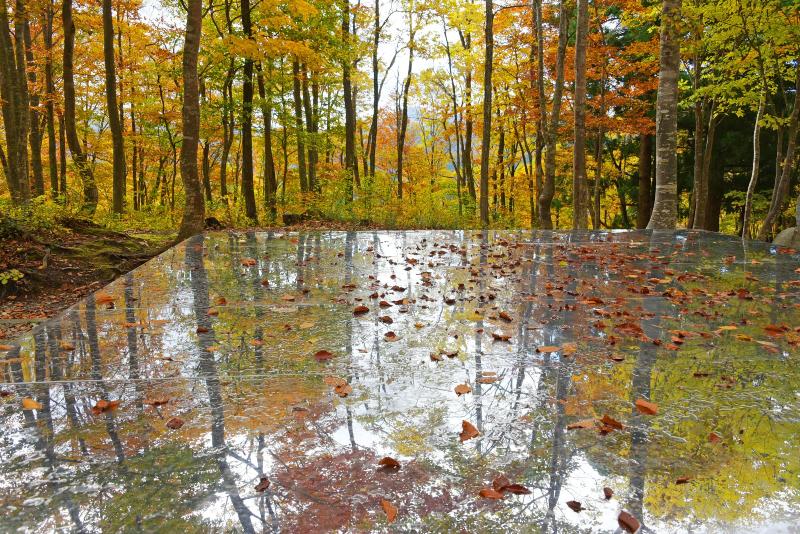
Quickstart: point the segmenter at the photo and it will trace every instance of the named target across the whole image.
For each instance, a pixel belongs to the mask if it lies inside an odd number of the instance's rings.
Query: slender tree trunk
[[[234,60],[231,59],[226,73],[226,77],[223,86],[223,108],[222,113],[223,141],[222,154],[220,160],[220,196],[227,202],[228,193],[227,182],[227,172],[229,159],[234,137],[233,105],[232,96],[228,95],[232,93],[232,87],[235,70]]]
[[[467,55],[466,66],[465,111],[465,130],[462,161],[464,167],[463,174],[464,180],[466,181],[468,192],[474,202],[477,198],[474,181],[472,145],[474,125],[472,113],[472,63],[469,58],[471,53],[471,34],[467,33],[466,37],[461,41]]]
[[[677,222],[677,123],[678,81],[680,54],[680,39],[678,27],[681,16],[682,0],[663,0],[660,41],[660,67],[656,117],[656,194],[648,229],[675,229]]]
[[[601,194],[600,187],[602,176],[603,152],[604,136],[605,134],[602,126],[598,128],[595,150],[595,167],[594,190],[594,205],[592,210],[592,228],[599,231],[601,224],[601,205],[600,198]],[[623,205],[623,211],[626,228],[629,227],[629,223],[627,213],[627,205]],[[624,193],[620,190],[620,200],[626,200]]]
[[[587,228],[586,214],[587,210],[588,190],[586,171],[586,136],[585,127],[586,99],[586,54],[588,30],[588,0],[577,0],[577,30],[575,50],[574,121],[573,179],[573,229],[583,229]]]
[[[46,119],[46,124],[48,136],[48,162],[51,192],[52,199],[57,199],[59,195],[59,184],[56,135],[55,126],[55,108],[54,104],[55,94],[55,88],[53,76],[53,64],[52,60],[53,44],[53,23],[54,15],[52,1],[48,0],[45,13],[44,43],[46,52],[45,63],[45,87],[46,95],[45,99]]]
[[[544,171],[542,158],[545,145],[548,118],[546,98],[544,86],[544,58],[543,54],[544,42],[542,15],[542,0],[532,0],[536,32],[536,40],[537,96],[540,115],[536,128],[535,165],[535,191],[537,202],[543,188]],[[534,203],[533,195],[531,195],[531,228],[535,227],[537,220],[537,215]]]
[[[759,99],[759,104],[753,130],[753,157],[751,174],[746,194],[743,211],[742,228],[742,237],[748,240],[751,236],[750,228],[753,198],[759,175],[760,159],[760,141],[761,127],[760,123],[763,116],[765,105],[766,95],[762,94]]]
[[[652,136],[644,132],[640,134],[640,144],[638,168],[638,186],[637,209],[637,228],[642,229],[646,228],[650,218],[651,212],[651,177],[652,171],[651,167],[652,161]]]
[[[198,174],[197,154],[200,129],[199,85],[197,65],[202,26],[202,10],[203,0],[187,0],[188,5],[182,66],[183,84],[183,104],[182,108],[183,140],[181,147],[181,172],[186,198],[186,203],[179,233],[179,239],[185,239],[202,231],[204,227],[205,207]]]
[[[347,52],[342,64],[345,117],[345,160],[344,165],[346,173],[347,186],[346,190],[347,202],[351,202],[353,198],[354,181],[356,176],[355,137],[356,120],[351,77],[351,60]],[[342,0],[342,22],[341,27],[345,48],[349,53],[350,39],[350,9],[349,0]]]
[[[242,133],[242,171],[241,188],[245,203],[245,212],[247,217],[257,223],[257,210],[255,198],[254,187],[253,152],[252,129],[253,103],[254,90],[253,85],[254,60],[246,56],[244,63],[243,98]],[[250,0],[241,0],[241,11],[243,31],[247,39],[252,39],[252,29]]]
[[[702,186],[703,176],[702,177],[705,128],[704,112],[706,105],[705,99],[698,98],[695,102],[694,107],[694,117],[695,121],[694,142],[693,183],[688,228],[701,228],[704,222],[704,218],[697,216],[698,205],[700,201],[700,194]],[[693,84],[694,92],[698,91],[702,74],[702,58],[698,53],[694,59],[695,64]]]
[[[775,185],[776,194],[759,232],[758,239],[766,240],[770,233],[775,220],[783,210],[788,195],[797,144],[798,126],[800,119],[800,68],[797,68],[794,107],[791,114],[787,131],[788,141],[782,164],[780,178]]]
[[[376,152],[378,120],[380,92],[379,77],[379,50],[381,25],[380,16],[380,1],[376,1],[374,8],[374,18],[372,60],[373,107],[369,133],[367,143],[369,163],[368,171],[368,175],[374,177],[375,172]]]
[[[112,13],[112,0],[103,0],[102,6],[104,62],[105,66],[105,88],[108,120],[112,136],[113,158],[113,177],[112,212],[117,213],[123,213],[125,207],[126,187],[126,170],[125,153],[122,126],[120,119],[120,108],[117,102],[117,88],[114,46],[114,31]]]
[[[306,124],[306,130],[309,134],[307,146],[308,146],[308,187],[310,191],[317,191],[316,163],[317,159],[316,143],[317,145],[315,117],[313,110],[309,89],[308,70],[304,65],[302,68],[302,84],[303,102]]]
[[[413,69],[413,65],[415,48],[415,29],[413,25],[413,13],[409,13],[409,57],[406,77],[403,85],[402,98],[402,107],[399,131],[397,145],[397,189],[399,199],[403,199],[403,173],[405,142],[408,124],[408,97]]]
[[[59,190],[60,194],[66,201],[67,189],[67,149],[64,116],[62,112],[58,117],[59,155]]]
[[[694,207],[694,217],[692,228],[699,229],[707,229],[707,220],[709,189],[709,170],[711,158],[715,137],[715,130],[717,122],[715,115],[715,104],[713,101],[708,104],[709,110],[708,127],[701,127],[701,137],[705,137],[702,148],[702,159],[699,171],[699,181],[697,185]],[[697,162],[695,162],[695,172],[697,172]]]
[[[480,212],[481,224],[484,228],[489,226],[489,178],[492,112],[492,75],[494,38],[493,31],[493,0],[485,0],[485,49],[484,72],[483,130],[481,152],[480,189]]]
[[[541,192],[539,198],[539,215],[541,229],[553,229],[553,223],[551,215],[551,205],[555,193],[556,147],[564,81],[564,72],[568,37],[569,18],[566,0],[560,0],[558,48],[556,62],[556,77],[551,116],[546,135],[545,174]]]
[[[259,92],[262,108],[262,114],[264,125],[264,194],[268,217],[271,222],[275,221],[277,216],[276,203],[277,183],[275,165],[272,149],[272,109],[271,94],[267,95],[261,64],[257,64],[257,76]]]
[[[96,209],[98,198],[98,192],[93,173],[88,163],[86,155],[83,150],[77,133],[76,122],[74,72],[73,64],[75,28],[72,16],[72,0],[63,0],[62,7],[62,17],[64,32],[63,71],[64,113],[64,121],[66,141],[74,163],[83,182],[83,209],[92,215]]]
[[[40,99],[37,90],[37,84],[36,65],[34,59],[32,47],[33,46],[30,29],[30,23],[26,15],[24,22],[24,45],[27,68],[27,79],[30,89],[30,131],[29,135],[31,155],[30,160],[33,182],[33,196],[44,196],[44,188],[43,169],[41,153],[42,136],[41,135],[39,114]]]
[[[300,69],[299,61],[295,58],[293,62],[293,90],[297,144],[298,169],[301,193],[308,192],[308,187],[306,171],[306,161],[305,156],[306,152],[304,139],[305,135],[303,124],[303,118],[301,90]]]

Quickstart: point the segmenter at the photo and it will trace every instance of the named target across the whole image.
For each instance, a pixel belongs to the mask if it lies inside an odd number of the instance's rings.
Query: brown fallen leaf
[[[114,302],[114,298],[110,295],[106,294],[97,294],[95,298],[95,303],[100,305],[105,304],[110,304]]]
[[[389,471],[395,471],[401,469],[401,464],[395,459],[387,456],[381,459],[378,464],[382,470]]]
[[[398,513],[398,509],[387,500],[385,499],[381,499],[381,505],[387,518],[388,523],[393,523],[396,519]]]
[[[708,441],[713,444],[719,443],[722,439],[717,433],[713,432],[711,432],[708,437]]]
[[[507,484],[503,489],[504,492],[510,493],[518,495],[524,495],[532,493],[528,488],[519,484]]]
[[[503,491],[507,486],[511,485],[510,480],[504,475],[500,475],[494,479],[492,483],[493,488],[498,491]]]
[[[257,261],[255,259],[251,258],[243,258],[241,261],[241,265],[244,266],[249,267],[257,265]]]
[[[462,430],[459,436],[461,442],[463,442],[476,437],[480,435],[480,433],[474,425],[464,419],[462,422]]]
[[[387,324],[391,324],[393,323],[393,319],[389,316],[382,316],[378,319],[383,323]]]
[[[482,376],[476,380],[477,383],[484,384],[491,384],[497,381],[497,377],[495,376]]]
[[[100,399],[91,410],[94,415],[98,415],[102,413],[115,411],[118,407],[120,402],[119,400],[114,400],[110,401],[102,399]]]
[[[202,326],[198,326],[196,330],[196,333],[200,334],[209,332],[209,328]]]
[[[619,526],[628,532],[632,534],[639,530],[640,526],[640,522],[632,515],[629,512],[621,511],[618,517]]]
[[[614,429],[621,430],[625,427],[622,423],[607,415],[604,415],[600,421],[605,425]]]
[[[502,320],[508,322],[512,322],[513,318],[506,312],[505,311],[501,311],[498,316]]]
[[[574,422],[567,425],[567,430],[582,429],[587,429],[594,428],[597,423],[595,419],[587,419]]]
[[[388,342],[393,342],[399,340],[400,338],[395,332],[391,331],[388,331],[384,336],[384,340]]]
[[[438,361],[443,361],[443,357],[438,353],[430,353],[430,357],[431,361],[440,362]]]
[[[691,476],[681,476],[676,479],[675,483],[679,485],[682,484],[686,484],[691,480]]]
[[[584,509],[581,503],[573,500],[574,501],[568,501],[567,500],[566,505],[575,512],[579,512]]]
[[[503,494],[499,491],[492,488],[482,488],[479,493],[480,498],[498,500],[503,498]]]
[[[260,482],[255,486],[255,490],[260,493],[264,492],[265,490],[269,488],[270,484],[270,482],[267,477],[260,477]]]
[[[331,387],[335,387],[347,384],[347,381],[339,377],[328,375],[323,378],[323,382]]]
[[[472,390],[470,386],[466,384],[460,384],[455,387],[455,393],[459,396],[470,393]]]
[[[38,402],[33,399],[27,397],[22,399],[22,406],[23,410],[40,410],[43,408],[42,404]]]
[[[333,358],[333,354],[329,351],[324,349],[317,351],[314,355],[315,359],[320,362],[329,360]]]
[[[492,332],[491,334],[493,339],[496,341],[509,342],[511,338],[511,334],[507,334],[502,332]]]
[[[165,405],[169,403],[169,399],[167,398],[162,398],[148,399],[150,398],[143,400],[143,404],[148,405],[155,407],[157,407]]]
[[[550,353],[557,352],[561,350],[561,346],[539,346],[541,347],[537,347],[536,352],[543,353]]]
[[[171,429],[174,430],[181,428],[184,424],[184,422],[181,418],[175,417],[174,417],[167,421],[166,426]]]
[[[0,351],[6,352],[9,351],[13,350],[15,347],[11,345],[4,344],[0,344]]]
[[[343,398],[348,396],[353,390],[349,384],[345,383],[346,384],[341,384],[334,387],[334,392],[339,396]]]
[[[59,344],[59,349],[65,351],[70,351],[75,350],[75,346],[74,344],[67,341],[61,341]]]
[[[614,493],[612,489],[608,487],[604,487],[603,490],[604,496],[606,500],[609,500],[613,497]]]
[[[359,305],[354,308],[353,313],[355,315],[361,315],[365,314],[369,312],[369,308],[368,307],[363,305]]]
[[[642,398],[638,398],[635,402],[636,407],[638,411],[644,414],[651,415],[656,415],[658,412],[658,405]]]

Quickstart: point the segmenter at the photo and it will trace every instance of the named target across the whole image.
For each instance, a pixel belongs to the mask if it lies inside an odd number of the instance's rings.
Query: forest
[[[112,228],[150,228],[190,235],[201,229],[207,216],[228,227],[266,226],[313,219],[395,228],[607,228],[686,227],[767,239],[795,224],[800,67],[800,5],[791,0],[446,0],[430,3],[411,0],[137,0],[0,0],[0,89],[2,100],[0,214],[15,220],[84,216]]]

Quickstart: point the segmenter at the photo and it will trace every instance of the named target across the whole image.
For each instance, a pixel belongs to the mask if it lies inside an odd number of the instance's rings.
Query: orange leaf
[[[503,498],[503,494],[500,492],[492,488],[482,488],[479,493],[480,498],[498,500]]]
[[[381,505],[387,517],[387,521],[392,524],[396,520],[398,509],[387,500],[385,499],[381,499]]]
[[[465,384],[460,384],[455,387],[455,393],[459,396],[470,393],[472,391],[471,387]]]
[[[568,430],[581,429],[588,429],[596,427],[596,421],[593,419],[587,419],[568,424],[567,427]]]
[[[23,410],[40,410],[43,408],[42,404],[30,398],[22,398],[22,406]]]
[[[380,460],[378,463],[381,468],[388,471],[399,470],[402,465],[395,459],[387,456]]]
[[[540,346],[542,347],[537,347],[536,351],[540,353],[550,353],[557,352],[561,350],[561,346]]]
[[[462,424],[462,430],[460,434],[460,438],[461,442],[474,438],[480,435],[480,433],[476,427],[469,422],[463,419]]]
[[[656,415],[658,412],[658,405],[641,398],[640,398],[635,401],[636,406],[640,413],[650,415]]]
[[[314,357],[320,362],[332,359],[333,358],[333,354],[329,351],[323,349],[318,351],[314,354]]]

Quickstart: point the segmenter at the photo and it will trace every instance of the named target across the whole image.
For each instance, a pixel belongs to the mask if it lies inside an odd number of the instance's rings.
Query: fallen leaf
[[[102,413],[115,411],[118,407],[120,402],[119,400],[114,400],[110,401],[101,399],[92,408],[92,412],[94,415],[98,415]]]
[[[492,332],[492,336],[495,341],[498,341],[509,342],[512,334],[508,334],[500,332]]]
[[[620,527],[632,534],[636,532],[640,527],[640,523],[634,516],[627,512],[621,511],[618,517],[618,522]]]
[[[455,393],[459,396],[470,393],[472,390],[470,386],[466,384],[460,384],[455,387]]]
[[[499,318],[507,322],[512,322],[513,318],[506,312],[502,310],[499,314]]]
[[[398,513],[398,509],[387,500],[385,499],[381,499],[381,505],[386,515],[388,523],[393,523],[396,519]]]
[[[681,484],[687,484],[691,479],[691,477],[689,476],[681,476],[676,479],[675,483],[680,485]]]
[[[347,381],[339,377],[328,375],[323,378],[323,382],[331,387],[335,387],[347,384]]]
[[[601,424],[602,423],[607,426],[621,431],[624,427],[622,423],[607,415],[604,415],[601,420]]]
[[[42,404],[30,398],[22,398],[22,406],[23,410],[40,410],[43,408]]]
[[[65,341],[60,341],[59,346],[60,350],[66,351],[70,351],[75,350],[75,345],[69,342]]]
[[[175,430],[180,428],[184,425],[184,421],[178,417],[174,417],[167,421],[166,426],[171,429]]]
[[[519,484],[509,484],[504,487],[502,491],[518,495],[530,494],[532,492],[527,488]]]
[[[257,261],[255,259],[251,258],[243,258],[241,261],[241,265],[244,266],[249,267],[257,265]]]
[[[320,362],[329,360],[333,358],[333,354],[329,351],[323,349],[318,351],[314,354],[315,359]]]
[[[337,395],[343,398],[348,396],[353,390],[349,384],[346,383],[335,386],[334,391]]]
[[[389,316],[382,316],[378,319],[383,323],[387,324],[391,324],[393,323],[393,319]]]
[[[567,500],[566,505],[575,512],[579,512],[584,509],[581,503],[573,500],[574,501],[568,501]]]
[[[114,298],[111,296],[107,294],[97,294],[95,298],[96,305],[97,304],[109,304],[114,302]]]
[[[561,348],[560,346],[539,346],[541,347],[537,347],[536,351],[540,353],[550,353],[557,352],[562,349]]]
[[[430,357],[431,361],[436,361],[434,362],[443,361],[443,357],[440,354],[436,353],[430,353]]]
[[[594,428],[597,424],[595,419],[587,419],[568,424],[567,427],[568,430],[581,429],[587,429]]]
[[[381,459],[378,464],[382,470],[389,471],[395,471],[400,469],[401,465],[396,459],[387,456]]]
[[[264,492],[265,490],[269,488],[270,484],[270,482],[267,477],[260,477],[260,482],[255,486],[255,490],[260,493]]]
[[[474,425],[464,419],[462,422],[462,430],[459,436],[461,442],[463,442],[476,437],[480,435],[480,433]]]
[[[206,327],[202,326],[198,326],[196,330],[196,333],[200,334],[209,332],[209,329]]]
[[[0,345],[0,351],[10,351],[14,349],[15,347],[11,345],[1,344]]]
[[[510,480],[504,475],[500,475],[494,479],[492,483],[493,488],[498,491],[503,491],[507,486],[511,485]]]
[[[500,492],[492,488],[482,488],[479,493],[480,498],[498,500],[503,498],[503,494]]]
[[[606,500],[610,500],[613,496],[614,493],[612,489],[608,487],[604,487],[603,490],[604,496]]]
[[[482,376],[476,380],[477,383],[484,384],[491,384],[497,381],[497,377],[495,376]]]
[[[359,305],[354,308],[353,313],[355,315],[362,315],[369,312],[369,308],[368,307],[363,305]]]
[[[155,407],[165,405],[169,403],[169,399],[165,398],[159,398],[155,399],[145,399],[142,404],[149,405]]]
[[[641,413],[649,415],[656,415],[658,412],[658,405],[654,403],[648,401],[642,398],[638,398],[635,402],[636,407]]]
[[[395,332],[391,331],[388,331],[384,336],[384,340],[388,342],[393,342],[399,340],[400,338]]]
[[[722,439],[717,433],[713,432],[711,432],[708,437],[708,441],[713,444],[719,443]]]

